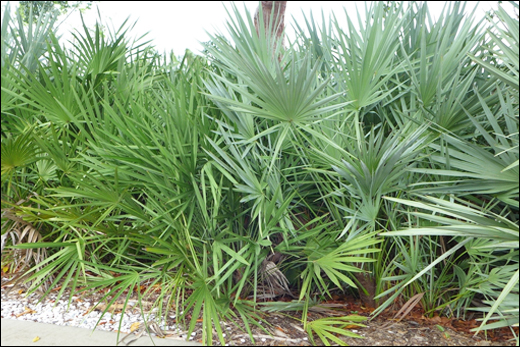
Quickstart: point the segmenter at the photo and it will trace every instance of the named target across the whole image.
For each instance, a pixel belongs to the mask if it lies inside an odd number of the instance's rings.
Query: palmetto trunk
[[[364,305],[373,308],[377,308],[376,302],[374,298],[376,295],[376,287],[375,278],[371,274],[367,273],[354,273],[354,275],[359,282],[363,288],[359,288],[360,298]]]
[[[277,50],[274,42],[280,42],[279,39],[283,39],[281,41],[283,45],[284,20],[287,1],[261,1],[261,6],[263,15],[263,19],[265,31],[267,35],[275,35],[276,40],[273,40],[273,51]],[[260,5],[255,13],[254,22],[257,33],[260,35]]]
[[[271,37],[272,48],[273,54],[276,54],[277,47],[276,46],[280,41],[283,46],[284,19],[287,1],[261,1],[261,4],[255,12],[254,21],[255,28],[258,35],[262,32],[260,28],[260,21],[263,17],[263,25],[266,35]],[[267,257],[262,263],[261,273],[262,277],[262,283],[259,287],[262,293],[259,297],[266,298],[273,298],[282,295],[288,295],[293,296],[288,286],[289,282],[283,273],[279,269],[277,265],[281,259],[278,252]],[[260,6],[261,6],[263,16],[260,16]],[[277,58],[280,60],[280,56]]]

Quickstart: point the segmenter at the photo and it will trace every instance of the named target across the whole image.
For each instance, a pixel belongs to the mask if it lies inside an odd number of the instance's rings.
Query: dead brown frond
[[[25,220],[15,213],[15,209],[28,199],[18,201],[13,207],[2,209],[1,218],[6,220],[2,225],[3,233],[1,237],[1,244],[0,251],[2,255],[2,264],[5,259],[9,259],[10,272],[16,274],[8,283],[4,283],[4,286],[14,282],[13,289],[28,277],[26,270],[40,263],[46,259],[47,253],[44,248],[30,249],[14,249],[4,250],[9,240],[12,246],[27,243],[34,243],[42,241],[42,236],[37,228],[31,223]],[[48,290],[47,283],[43,283],[41,289]]]
[[[280,261],[278,263],[282,262],[282,257],[277,256],[277,252],[276,254],[271,255],[264,259],[261,265],[261,279],[263,284],[261,287],[263,294],[260,295],[259,298],[272,298],[283,295],[289,295],[294,298],[292,293],[289,288],[289,282],[285,275],[280,271],[276,263],[272,260],[276,259]]]
[[[408,300],[403,306],[395,315],[393,319],[396,322],[390,323],[383,327],[388,328],[399,322],[410,313],[415,306],[420,303],[421,300],[425,293],[423,292],[415,295]]]

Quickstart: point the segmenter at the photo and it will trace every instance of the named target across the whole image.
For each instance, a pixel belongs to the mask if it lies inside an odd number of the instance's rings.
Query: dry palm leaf
[[[424,293],[419,293],[415,295],[406,302],[403,306],[395,315],[393,319],[395,322],[384,328],[388,328],[400,321],[420,302],[425,293],[423,292]]]
[[[36,227],[31,223],[24,220],[13,212],[13,208],[3,209],[1,217],[6,219],[2,226],[3,231],[10,222],[11,224],[7,231],[2,235],[0,251],[3,254],[8,239],[11,239],[12,245],[16,245],[24,243],[34,243],[42,241],[42,236]],[[9,251],[14,260],[14,268],[19,269],[14,278],[5,285],[10,284],[14,282],[14,286],[11,289],[17,286],[23,280],[28,277],[25,270],[33,265],[37,265],[47,258],[47,254],[44,248],[36,249],[14,249]],[[44,282],[41,287],[45,292],[48,288],[48,283]],[[18,206],[26,200],[22,200],[15,204]]]
[[[285,275],[281,272],[276,264],[268,257],[262,262],[261,269],[261,275],[262,281],[266,286],[262,286],[264,294],[256,297],[265,298],[274,298],[274,297],[287,294],[294,298],[294,296],[289,288],[289,282]],[[266,294],[265,290],[267,286],[268,292]]]

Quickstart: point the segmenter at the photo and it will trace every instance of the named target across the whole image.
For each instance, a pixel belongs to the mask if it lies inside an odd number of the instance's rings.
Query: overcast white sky
[[[225,23],[229,17],[226,12],[225,7],[231,10],[231,3],[235,3],[239,9],[247,8],[253,14],[258,6],[258,1],[225,1],[221,2],[211,1],[100,1],[94,5],[92,9],[85,12],[84,16],[88,27],[92,27],[98,16],[98,8],[105,25],[118,28],[128,16],[131,23],[138,21],[132,32],[137,37],[149,31],[148,37],[161,53],[173,50],[175,55],[182,55],[186,48],[198,53],[201,48],[200,42],[209,41],[206,32],[215,33],[217,29],[224,33]],[[320,19],[322,9],[326,17],[333,12],[339,20],[345,18],[343,7],[346,7],[348,13],[355,13],[356,4],[363,13],[365,1],[288,1],[286,12],[286,27],[290,36],[293,19],[304,24],[302,11],[307,15],[312,11],[315,19]],[[80,27],[81,22],[78,10],[61,25],[61,33],[64,34],[69,31]],[[497,1],[483,1],[478,5],[476,17],[482,19],[486,10],[497,7]],[[445,3],[444,1],[431,1],[427,2],[434,17],[438,17]],[[471,10],[477,5],[477,1],[467,1],[466,11]],[[17,6],[17,1],[11,1],[12,6]],[[6,1],[2,1],[2,8]]]

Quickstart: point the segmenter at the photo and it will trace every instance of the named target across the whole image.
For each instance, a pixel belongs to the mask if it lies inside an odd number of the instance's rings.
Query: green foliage
[[[432,21],[426,2],[403,5],[384,2],[365,8],[366,21],[347,16],[345,26],[335,17],[318,26],[312,17],[297,25],[297,39],[285,46],[257,34],[251,14],[242,17],[234,6],[228,24],[229,40],[214,34],[201,57],[188,52],[180,61],[159,55],[144,41],[128,41],[129,24],[105,35],[99,23],[92,31],[83,24],[70,50],[54,35],[54,19],[49,15],[24,23],[24,16],[6,11],[2,19],[1,77],[2,149],[2,235],[12,236],[4,252],[28,252],[24,268],[33,292],[41,282],[46,293],[59,282],[73,291],[110,288],[104,299],[109,303],[136,290],[147,281],[163,287],[156,305],[160,313],[173,307],[190,332],[202,317],[204,343],[213,344],[213,331],[224,345],[221,320],[239,316],[254,343],[250,325],[260,328],[257,299],[291,294],[299,299],[292,302],[263,304],[270,310],[303,310],[302,321],[310,337],[318,336],[324,344],[343,343],[335,334],[354,336],[344,328],[362,321],[352,316],[308,320],[307,312],[335,289],[377,298],[379,313],[401,296],[405,301],[421,293],[421,306],[429,313],[463,316],[476,299],[484,303],[481,329],[518,325],[518,19],[500,8],[486,32],[463,13],[465,4],[448,4],[438,21]],[[30,238],[19,231],[21,225],[32,233]],[[148,288],[138,299],[145,300],[152,292]],[[267,265],[277,274],[274,283]]]
[[[86,9],[90,9],[94,1],[19,1],[19,6],[18,11],[23,19],[24,23],[28,23],[37,20],[37,18],[50,14],[52,17],[56,18],[60,15],[75,9],[82,11]]]
[[[339,345],[343,346],[348,345],[337,336],[339,335],[360,338],[360,336],[347,330],[346,327],[364,327],[364,325],[357,323],[366,320],[366,317],[354,315],[349,315],[349,316],[330,318],[325,318],[317,319],[311,322],[308,322],[306,330],[311,338],[311,342],[315,344],[313,336],[314,332],[326,346],[331,346],[330,341],[333,341]]]

